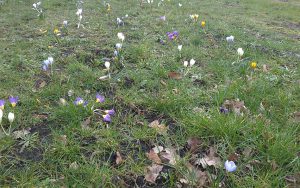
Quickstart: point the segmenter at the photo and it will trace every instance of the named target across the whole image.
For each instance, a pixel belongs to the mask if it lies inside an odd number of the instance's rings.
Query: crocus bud
[[[9,112],[8,117],[9,122],[12,123],[13,123],[15,117],[14,114],[15,113]]]
[[[0,108],[0,124],[1,124],[3,116],[3,112]]]
[[[189,63],[187,62],[189,61],[184,61],[184,63],[183,63],[185,67],[187,67]]]
[[[244,52],[242,48],[238,48],[237,52],[239,56],[243,56]]]
[[[181,51],[182,49],[182,45],[178,45],[178,50]]]
[[[233,161],[228,161],[228,159],[225,163],[225,169],[229,172],[234,172],[237,168],[237,167]]]
[[[105,64],[106,69],[109,69],[110,67],[110,62],[106,61]]]
[[[193,66],[194,65],[196,61],[193,59],[191,59],[190,62],[190,66]]]

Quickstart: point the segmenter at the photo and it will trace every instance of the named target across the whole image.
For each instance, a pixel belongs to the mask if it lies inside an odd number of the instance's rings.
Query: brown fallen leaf
[[[263,66],[263,72],[265,72],[265,73],[269,71],[269,67],[265,64]]]
[[[123,161],[121,154],[118,152],[116,152],[116,164],[118,165],[122,163]]]
[[[33,117],[37,119],[44,119],[42,120],[48,119],[49,114],[45,113],[37,114],[38,113],[34,114],[33,113]]]
[[[159,154],[155,152],[154,149],[152,149],[148,152],[150,153],[146,153],[147,156],[149,160],[150,160],[157,164],[161,164],[162,161],[161,160],[158,155]]]
[[[196,186],[194,187],[200,188],[209,187],[210,182],[211,183],[207,173],[206,171],[202,171],[196,168],[192,165],[189,163],[185,166],[187,166],[188,170],[187,174],[185,176],[187,177],[185,178],[193,181],[188,181],[188,183],[192,186]],[[193,183],[192,185],[190,184]]]
[[[300,112],[295,112],[294,111],[293,116],[294,121],[298,123],[299,121],[300,123]]]
[[[178,80],[182,79],[182,77],[180,73],[176,72],[169,72],[168,75],[169,78],[173,79]]]
[[[233,112],[237,115],[243,115],[243,114],[248,112],[248,110],[245,105],[244,102],[245,101],[241,101],[238,99],[234,100],[226,100],[223,105],[226,109],[228,109]]]
[[[168,128],[163,124],[160,124],[158,120],[154,120],[156,121],[151,122],[148,126],[152,128],[156,129],[156,130],[159,134],[163,134],[167,132]]]
[[[162,171],[163,167],[162,165],[154,164],[152,166],[148,166],[145,171],[145,177],[146,181],[153,183],[155,183],[156,180],[159,175],[160,172]]]
[[[187,139],[189,140],[187,142],[191,152],[192,152],[192,153],[197,151],[202,143],[200,140],[200,139],[194,137],[194,138]]]
[[[61,135],[58,139],[64,144],[62,145],[66,145],[67,143],[67,136],[65,135]]]
[[[37,80],[36,81],[34,86],[36,90],[40,89],[46,86],[47,84],[47,82],[45,80],[39,79]]]
[[[164,80],[160,80],[160,83],[165,86],[167,86],[167,84]]]
[[[177,153],[176,155],[176,150],[174,149],[165,148],[165,151],[164,151],[160,153],[160,157],[162,162],[172,164],[170,165],[175,165],[176,163],[176,158],[178,158]]]
[[[90,126],[89,126],[91,123],[91,117],[89,117],[81,123],[81,128],[84,129],[90,129]]]
[[[215,148],[211,147],[210,147],[208,155],[206,155],[203,157],[195,161],[196,166],[197,165],[201,165],[204,169],[205,168],[208,166],[213,166],[217,168],[221,167],[221,160],[220,158],[216,156],[216,153]]]
[[[238,156],[239,157],[237,153],[232,153],[228,158],[229,161],[234,161],[234,162],[238,160]]]

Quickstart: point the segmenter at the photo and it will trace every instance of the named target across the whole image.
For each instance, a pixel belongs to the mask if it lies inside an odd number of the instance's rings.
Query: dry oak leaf
[[[120,153],[121,152],[116,152],[116,164],[118,165],[122,163],[123,161],[122,157]]]
[[[209,186],[210,182],[210,180],[206,171],[203,171],[199,170],[189,163],[187,165],[188,170],[189,170],[187,175],[191,178],[188,179],[196,180],[197,185],[192,185],[198,188],[210,187]]]
[[[149,160],[150,160],[157,164],[161,164],[162,161],[161,160],[158,155],[159,154],[155,152],[154,148],[150,150],[149,153],[146,153],[147,156]]]
[[[169,78],[177,80],[182,79],[182,77],[180,73],[176,72],[169,72],[168,75]]]
[[[191,138],[187,141],[189,148],[190,146],[190,150],[192,153],[198,150],[202,142],[197,138]]]
[[[160,134],[161,134],[165,133],[168,129],[164,124],[160,124],[158,120],[154,120],[156,121],[151,122],[148,126],[152,128],[156,129],[156,131]]]
[[[163,167],[162,165],[154,164],[152,166],[148,166],[145,171],[145,177],[146,181],[153,183],[155,183],[156,180],[159,175],[160,172],[162,171]]]
[[[220,158],[216,156],[216,152],[214,148],[212,147],[210,147],[209,152],[209,154],[204,156],[204,157],[199,159],[195,161],[195,164],[200,165],[204,168],[206,168],[208,166],[213,166],[217,168],[217,167],[221,167],[221,160]]]
[[[165,148],[165,151],[164,151],[160,153],[160,157],[162,161],[163,162],[168,163],[172,165],[175,165],[176,163],[176,158],[178,157],[176,153],[176,150],[174,149]]]

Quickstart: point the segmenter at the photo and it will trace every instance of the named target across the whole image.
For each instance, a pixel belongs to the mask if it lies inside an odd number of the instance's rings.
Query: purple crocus
[[[179,32],[178,31],[174,31],[172,32],[167,32],[167,35],[170,40],[176,40],[178,38],[179,34]]]
[[[0,102],[0,109],[3,110],[4,110],[5,102],[6,101],[1,99]]]
[[[80,97],[77,97],[74,102],[75,105],[82,105],[86,102]]]
[[[96,95],[96,102],[99,103],[103,103],[105,100],[104,96],[99,94],[98,92]]]
[[[114,109],[109,109],[111,110],[106,110],[104,111],[105,113],[111,115],[112,117],[115,113]]]
[[[11,102],[12,107],[15,107],[18,102],[19,99],[18,96],[14,97],[15,96],[10,96],[9,98],[10,104]]]
[[[229,113],[229,110],[228,109],[224,107],[220,107],[220,113],[227,114]]]
[[[111,118],[109,114],[105,114],[107,115],[103,115],[103,121],[109,123],[111,122]]]
[[[165,21],[166,20],[166,16],[162,16],[161,15],[160,20]]]

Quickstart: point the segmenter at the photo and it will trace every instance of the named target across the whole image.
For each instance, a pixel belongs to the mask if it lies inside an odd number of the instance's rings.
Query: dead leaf
[[[160,80],[160,83],[165,86],[167,86],[167,84],[164,80]]]
[[[146,170],[145,171],[145,177],[146,181],[153,183],[155,183],[156,180],[159,175],[160,172],[162,171],[163,167],[162,165],[154,164],[152,166],[148,166]]]
[[[201,165],[204,169],[205,168],[208,166],[213,166],[217,168],[221,167],[221,160],[220,158],[216,156],[216,153],[215,148],[211,147],[210,146],[209,153],[209,154],[195,161],[196,166],[197,165]]]
[[[74,170],[78,169],[79,166],[76,161],[72,163],[69,165],[70,170],[71,169],[75,169]]]
[[[29,130],[23,129],[19,131],[15,131],[13,132],[13,136],[16,140],[17,139],[24,137],[31,132],[27,131]]]
[[[161,146],[154,146],[156,147],[152,148],[155,153],[157,154],[161,152],[161,150],[162,152],[164,148]]]
[[[90,126],[89,126],[91,123],[91,117],[89,117],[81,123],[81,128],[84,129],[90,129]]]
[[[67,143],[67,136],[65,135],[61,135],[59,138],[59,139],[63,144],[64,145],[68,144]]]
[[[252,152],[252,148],[248,147],[244,149],[243,154],[245,157],[250,157]]]
[[[47,84],[47,82],[45,80],[39,79],[37,81],[36,79],[35,85],[35,89],[40,89],[46,86]]]
[[[209,187],[210,181],[210,180],[206,171],[202,171],[196,168],[192,165],[189,162],[187,165],[188,171],[189,172],[185,175],[187,179],[189,179],[193,181],[188,181],[190,185],[190,183],[194,182],[197,184],[195,185],[193,184],[192,186],[197,186],[195,187],[200,188]]]
[[[43,113],[39,114],[33,114],[33,117],[39,119],[44,119],[42,120],[48,119],[49,114]]]
[[[159,134],[163,134],[167,132],[168,128],[163,124],[160,124],[158,120],[154,120],[156,121],[151,122],[148,126],[152,128],[156,129],[156,130]]]
[[[234,161],[234,162],[238,160],[238,156],[239,157],[237,153],[232,153],[228,158],[229,161]]]
[[[174,149],[165,148],[165,151],[164,151],[160,153],[160,157],[162,161],[162,162],[172,164],[170,165],[175,165],[176,163],[177,154],[176,156],[176,150]]]
[[[265,64],[263,66],[263,72],[265,72],[265,73],[269,71],[269,67]]]
[[[123,161],[121,154],[118,152],[116,152],[116,164],[118,165],[122,163]]]
[[[223,105],[226,109],[228,109],[233,112],[237,115],[243,115],[243,114],[248,112],[248,110],[245,105],[244,102],[245,101],[241,101],[238,99],[234,100],[226,100]]]
[[[295,122],[300,122],[300,112],[294,112],[293,117]]]
[[[146,154],[149,160],[150,160],[157,164],[161,164],[162,161],[161,160],[158,155],[154,150],[155,149],[151,149],[149,152],[149,153]]]
[[[182,77],[180,73],[176,72],[169,72],[168,75],[169,78],[173,79],[178,80],[182,79]]]
[[[189,148],[190,146],[190,150],[193,154],[193,152],[197,151],[202,143],[198,138],[191,138],[187,141]]]

